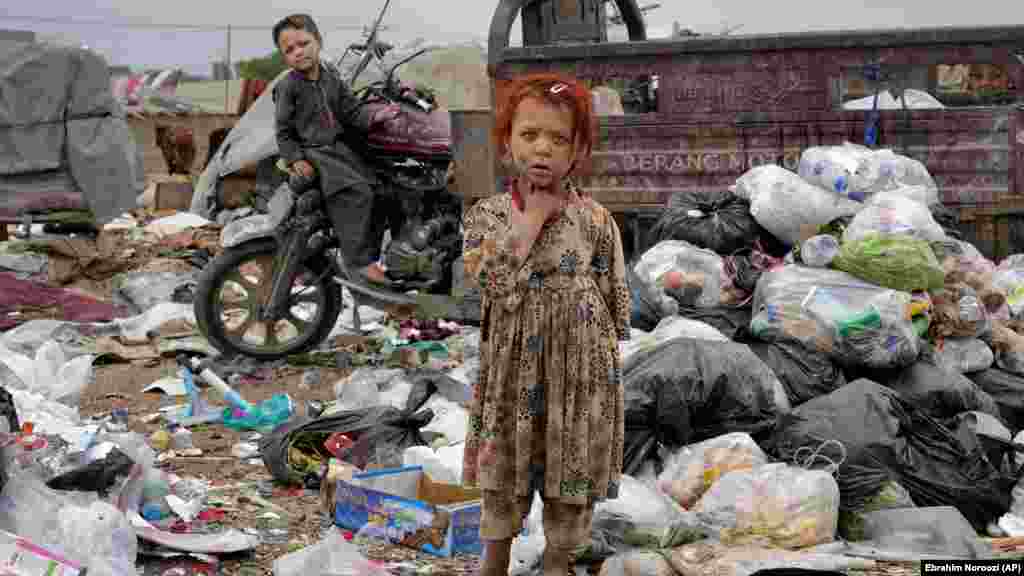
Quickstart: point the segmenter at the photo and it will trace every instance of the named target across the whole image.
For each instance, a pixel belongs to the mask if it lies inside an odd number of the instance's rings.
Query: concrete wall
[[[196,176],[202,171],[207,154],[208,142],[210,133],[219,128],[233,126],[239,117],[232,114],[206,114],[202,115],[153,115],[142,118],[129,117],[128,122],[133,131],[136,145],[143,147],[145,173],[167,173],[167,166],[162,153],[156,144],[155,125],[185,126],[193,130],[196,147],[196,155],[192,171]]]

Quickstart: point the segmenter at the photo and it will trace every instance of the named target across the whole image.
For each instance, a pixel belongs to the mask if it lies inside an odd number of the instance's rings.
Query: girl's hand
[[[517,191],[519,196],[517,208],[533,223],[539,225],[554,217],[566,204],[567,198],[562,194],[535,187],[527,181],[520,180],[516,190],[513,195],[514,199]]]

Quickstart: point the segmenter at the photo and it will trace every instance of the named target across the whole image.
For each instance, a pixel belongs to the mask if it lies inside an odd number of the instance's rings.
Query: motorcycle
[[[193,302],[198,329],[221,353],[273,360],[313,349],[329,336],[343,308],[342,287],[347,287],[356,300],[354,314],[361,303],[384,307],[417,307],[434,295],[443,299],[452,292],[455,263],[461,254],[461,199],[448,190],[452,158],[450,117],[429,92],[402,85],[395,70],[425,52],[424,48],[403,59],[387,70],[386,78],[354,91],[362,106],[376,109],[387,107],[396,115],[367,134],[365,140],[347,142],[376,172],[381,184],[374,193],[389,196],[401,207],[388,217],[391,238],[382,254],[391,284],[380,288],[353,281],[339,253],[340,246],[317,190],[306,191],[298,198],[287,184],[278,187],[263,213],[229,223],[222,232],[223,251],[206,266],[199,277]],[[353,47],[363,54],[348,83],[352,87],[360,73],[374,60],[379,66],[389,46],[377,42],[377,31],[387,7],[386,3],[365,44]]]

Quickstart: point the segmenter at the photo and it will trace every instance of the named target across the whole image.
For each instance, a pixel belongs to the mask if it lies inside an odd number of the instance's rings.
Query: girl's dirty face
[[[279,48],[288,66],[300,72],[306,73],[314,69],[319,60],[320,45],[314,36],[307,31],[293,28],[284,28],[279,36]]]
[[[535,98],[526,98],[518,106],[509,139],[505,144],[516,172],[538,188],[547,189],[555,189],[557,185],[570,171],[575,157],[573,112],[567,107],[559,107]]]

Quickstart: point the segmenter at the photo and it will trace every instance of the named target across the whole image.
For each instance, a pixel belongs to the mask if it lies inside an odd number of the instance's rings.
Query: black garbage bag
[[[828,394],[845,385],[847,381],[843,372],[825,353],[807,348],[798,342],[781,340],[771,343],[759,341],[749,334],[749,323],[732,337],[735,341],[743,343],[775,373],[785,390],[791,405],[796,406],[814,398]]]
[[[858,379],[830,394],[807,402],[780,418],[772,438],[761,445],[769,454],[786,462],[805,462],[810,452],[839,464],[837,478],[841,496],[840,510],[859,512],[886,482],[893,481],[904,487],[919,507],[951,505],[958,508],[976,529],[984,530],[988,523],[1005,513],[1011,502],[1010,491],[1017,481],[1013,475],[1005,475],[991,462],[976,436],[961,437],[889,388],[866,379]]]
[[[87,492],[97,492],[102,498],[106,498],[110,490],[118,481],[130,475],[135,463],[129,456],[115,447],[110,450],[104,458],[92,462],[86,465],[59,475],[49,480],[46,484],[49,488],[56,490]]]
[[[669,199],[668,206],[652,229],[651,236],[654,243],[666,240],[683,240],[701,248],[706,248],[725,256],[739,249],[752,246],[761,231],[755,219],[751,216],[749,203],[728,191],[682,191],[675,194]]]
[[[626,451],[623,472],[634,475],[648,459],[660,464],[659,447],[672,452],[690,443],[708,439],[731,432],[746,432],[756,437],[769,434],[778,414],[788,410],[789,403],[774,374],[747,346],[731,342],[714,342],[685,338],[677,338],[631,355],[623,368]]]
[[[297,418],[279,427],[260,443],[261,458],[274,479],[284,484],[304,484],[311,488],[317,486],[316,474],[293,466],[289,454],[293,446],[325,460],[330,457],[323,445],[327,438],[334,433],[343,433],[353,440],[354,446],[349,450],[345,461],[363,470],[369,465],[384,468],[401,467],[402,453],[407,447],[428,445],[440,435],[434,433],[420,432],[421,428],[429,424],[434,415],[431,409],[420,409],[438,389],[433,379],[422,377],[414,380],[405,411],[388,406],[379,406],[330,414],[313,419]]]
[[[882,384],[893,390],[904,400],[922,410],[934,418],[945,422],[961,413],[976,411],[992,415],[998,419],[1001,415],[997,402],[984,389],[964,375],[943,368],[935,363],[933,359],[923,356],[917,362],[905,368],[884,370],[850,369],[848,376],[852,378],[865,378]]]
[[[750,305],[736,307],[695,308],[680,306],[678,314],[685,318],[703,322],[715,328],[728,338],[735,339],[736,334],[748,328],[752,317],[752,309]]]
[[[958,240],[963,239],[963,235],[960,229],[959,216],[956,211],[940,203],[936,203],[928,207],[933,217],[949,238],[957,239]]]
[[[1006,425],[1014,432],[1024,429],[1024,377],[996,368],[991,368],[986,370],[966,375],[982,390],[992,397],[999,410],[999,414]]]

